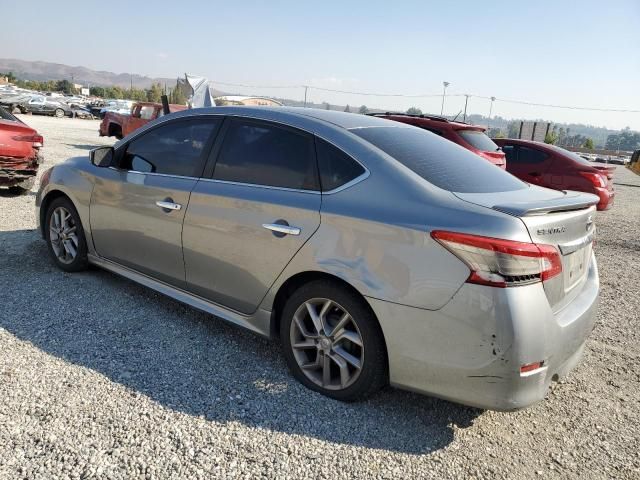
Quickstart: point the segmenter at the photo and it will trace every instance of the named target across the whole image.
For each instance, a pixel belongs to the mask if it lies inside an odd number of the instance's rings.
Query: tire
[[[362,297],[336,282],[328,280],[317,280],[304,285],[294,292],[285,303],[280,322],[280,337],[286,361],[294,377],[308,388],[335,399],[349,402],[365,399],[388,383],[388,371],[385,345],[381,329],[373,313]],[[321,319],[322,326],[318,328],[310,313],[311,307]],[[328,366],[329,376],[325,375]]]
[[[62,109],[59,108],[54,111],[54,116],[58,118],[61,118],[65,116],[65,113],[63,109]]]
[[[78,213],[70,200],[66,197],[58,197],[52,201],[47,210],[45,217],[45,237],[50,255],[56,265],[61,269],[68,272],[76,272],[84,270],[88,267],[87,246],[83,228]],[[60,233],[60,213],[65,213],[65,219],[62,223],[62,226],[75,227],[72,233]],[[75,249],[75,256],[72,254]],[[56,218],[53,217],[55,212]],[[70,217],[66,217],[67,213]],[[56,237],[51,237],[55,234]]]

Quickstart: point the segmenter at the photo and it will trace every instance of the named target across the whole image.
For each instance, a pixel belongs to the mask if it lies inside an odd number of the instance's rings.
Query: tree
[[[552,132],[547,133],[544,140],[544,143],[549,144],[555,145],[558,140],[558,136],[555,131],[550,131]]]
[[[161,96],[164,94],[163,89],[160,83],[153,83],[151,87],[151,88],[146,91],[147,101],[154,102],[160,102],[161,100]]]
[[[350,108],[351,107],[347,104],[344,110],[344,112],[350,113],[351,112]]]
[[[593,139],[589,138],[588,137],[584,143],[584,148],[586,148],[592,150],[594,149],[594,143]]]
[[[359,109],[359,113],[362,114],[367,114],[369,112],[368,108],[364,105],[362,105]]]
[[[508,123],[508,131],[507,135],[509,139],[510,138],[515,139],[519,137],[520,131],[520,122],[516,121]]]
[[[90,87],[90,95],[100,97],[105,97],[105,89],[104,87],[100,87],[96,86],[94,87]]]
[[[187,101],[187,96],[182,86],[183,85],[178,78],[175,88],[170,92],[169,99],[170,103],[175,104],[181,105],[185,105]]]
[[[64,92],[66,94],[75,94],[76,92],[74,87],[72,83],[69,81],[65,79],[66,80],[61,80],[56,82],[55,88],[54,88],[50,90],[55,90]]]
[[[410,107],[406,112],[406,114],[411,115],[422,115],[422,110],[416,107]]]

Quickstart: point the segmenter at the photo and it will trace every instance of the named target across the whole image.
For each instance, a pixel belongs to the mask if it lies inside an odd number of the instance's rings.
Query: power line
[[[443,93],[423,94],[401,94],[389,93],[361,92],[320,87],[308,85],[290,85],[286,86],[278,85],[254,85],[214,81],[212,83],[221,85],[248,88],[273,89],[304,89],[362,96],[383,97],[410,98],[429,98],[442,97]],[[449,97],[461,97],[476,98],[488,100],[494,100],[499,102],[532,106],[563,109],[573,110],[606,112],[619,113],[640,113],[640,109],[631,109],[609,108],[577,106],[540,103],[534,102],[471,94],[458,94],[454,93],[446,95]]]
[[[388,97],[418,98],[437,97],[442,97],[442,93],[434,94],[417,94],[413,95],[401,94],[379,93],[367,92],[360,92],[348,91],[333,89],[325,88],[321,87],[309,86],[310,89],[332,92],[365,96]],[[465,95],[459,94],[453,94],[447,96],[463,96]]]

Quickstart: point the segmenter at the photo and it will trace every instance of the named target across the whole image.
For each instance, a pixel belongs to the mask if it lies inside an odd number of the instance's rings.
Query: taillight
[[[593,172],[584,172],[582,171],[578,173],[588,180],[596,187],[603,188],[607,186],[607,178],[606,174],[597,173]]]
[[[32,135],[21,135],[13,136],[12,139],[16,141],[19,141],[32,142],[34,147],[42,147],[44,142],[44,140],[42,136],[38,134],[34,134]]]
[[[560,255],[557,249],[550,245],[537,244],[485,237],[455,232],[439,231],[432,231],[431,236],[467,265],[472,272],[466,282],[503,288],[530,284],[545,281],[556,276],[562,272],[562,264]]]

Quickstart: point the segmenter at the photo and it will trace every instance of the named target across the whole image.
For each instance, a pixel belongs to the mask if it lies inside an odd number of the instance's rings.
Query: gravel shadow
[[[429,453],[443,448],[452,442],[455,428],[467,428],[482,411],[423,396],[388,388],[366,402],[351,404],[341,403],[307,390],[289,375],[277,345],[110,273],[96,269],[76,274],[68,274],[58,270],[48,257],[46,246],[35,230],[0,231],[0,302],[3,306],[0,316],[0,326],[15,336],[56,357],[99,373],[135,392],[145,395],[165,408],[217,422],[240,422],[251,427],[316,438],[324,441],[415,454]]]

